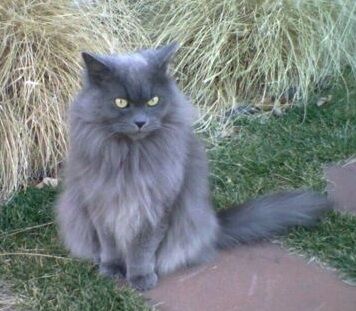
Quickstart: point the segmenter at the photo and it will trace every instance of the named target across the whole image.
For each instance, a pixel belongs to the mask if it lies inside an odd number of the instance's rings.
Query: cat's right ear
[[[82,57],[85,63],[89,80],[92,84],[100,85],[104,82],[110,78],[111,72],[110,68],[101,60],[96,56],[90,53],[84,52],[82,52]]]

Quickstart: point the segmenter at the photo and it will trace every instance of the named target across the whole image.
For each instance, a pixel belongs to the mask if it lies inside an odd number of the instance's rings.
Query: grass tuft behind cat
[[[106,2],[99,5],[86,5],[83,0],[81,6],[77,7],[72,0],[47,0],[43,1],[23,0],[0,0],[0,126],[0,202],[6,201],[15,191],[31,182],[45,176],[55,176],[59,165],[62,161],[67,148],[66,110],[74,92],[80,87],[80,61],[79,52],[83,49],[106,52],[119,48],[123,50],[128,49],[133,45],[147,44],[147,40],[136,19],[123,2]]]

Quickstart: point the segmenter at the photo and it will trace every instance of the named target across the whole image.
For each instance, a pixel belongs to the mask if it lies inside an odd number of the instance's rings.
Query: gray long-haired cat
[[[146,290],[155,286],[159,275],[168,273],[180,267],[199,263],[211,259],[218,249],[242,243],[270,237],[296,225],[313,225],[331,205],[324,197],[313,193],[300,191],[270,195],[218,213],[213,211],[208,182],[208,167],[206,153],[203,146],[194,134],[192,127],[194,111],[188,99],[184,96],[168,73],[167,67],[177,48],[176,43],[157,49],[149,49],[130,54],[114,56],[100,56],[83,53],[86,69],[85,85],[70,109],[70,147],[66,165],[64,190],[57,203],[56,211],[61,235],[66,245],[73,255],[99,263],[101,274],[112,276],[118,274],[124,275],[131,285],[140,290]]]

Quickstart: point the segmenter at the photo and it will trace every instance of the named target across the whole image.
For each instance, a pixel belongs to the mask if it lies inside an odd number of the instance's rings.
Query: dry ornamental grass
[[[122,1],[105,1],[97,5],[96,3],[75,5],[73,1],[65,0],[43,0],[39,1],[27,0],[1,0],[0,5],[0,168],[0,201],[7,199],[11,193],[21,185],[26,185],[29,179],[56,174],[58,165],[62,161],[66,148],[65,112],[72,95],[77,89],[79,84],[80,58],[80,51],[87,50],[92,51],[111,52],[130,49],[134,46],[147,45],[147,41],[136,19]]]
[[[297,101],[305,103],[314,91],[327,86],[331,80],[340,76],[343,69],[348,65],[356,74],[356,1],[352,0],[215,0],[182,0],[178,1],[154,0],[134,1],[135,7],[142,17],[143,24],[153,35],[153,39],[157,44],[173,40],[180,42],[182,46],[179,55],[177,70],[183,86],[205,112],[220,112],[242,103],[251,103],[264,110],[269,110],[274,106],[287,106]]]

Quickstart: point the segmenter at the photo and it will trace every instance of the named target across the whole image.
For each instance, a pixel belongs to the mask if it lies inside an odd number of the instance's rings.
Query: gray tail
[[[321,219],[325,212],[332,208],[332,204],[326,197],[316,193],[307,191],[295,191],[293,192],[286,192],[269,195],[249,201],[241,205],[218,212],[218,216],[220,224],[220,232],[217,243],[218,248],[228,248],[241,243],[247,243],[270,238],[276,235],[284,233],[293,226],[313,226]]]

